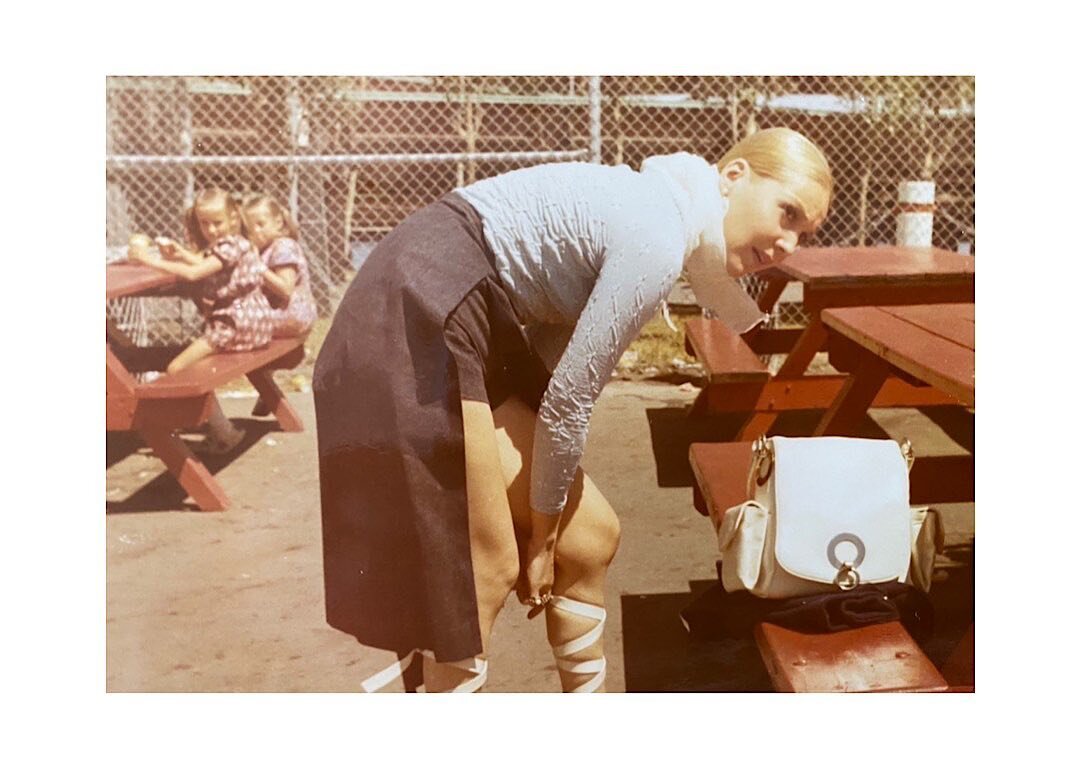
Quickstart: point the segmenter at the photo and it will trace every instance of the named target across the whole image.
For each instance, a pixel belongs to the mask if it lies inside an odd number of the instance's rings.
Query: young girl
[[[245,200],[242,212],[249,238],[258,251],[267,269],[263,274],[263,290],[270,304],[274,338],[305,336],[310,330],[317,316],[316,305],[311,291],[308,264],[297,241],[298,230],[289,213],[272,197],[265,195],[256,195]]]
[[[246,238],[240,207],[228,193],[218,188],[210,188],[197,193],[192,207],[184,213],[184,223],[192,250],[166,238],[155,239],[162,256],[155,256],[141,240],[130,245],[129,258],[198,283],[201,295],[199,305],[206,318],[204,334],[190,344],[167,365],[166,372],[173,375],[215,352],[246,351],[266,346],[272,337],[273,321],[270,306],[262,290],[262,275],[267,270],[257,251]],[[226,420],[218,407],[211,418],[207,449],[219,452],[235,444],[244,434]]]
[[[764,319],[735,279],[779,263],[822,223],[831,201],[833,179],[823,153],[800,133],[773,127],[742,140],[715,164],[685,153],[648,158],[640,170],[583,163],[560,163],[521,169],[465,186],[410,216],[377,245],[346,291],[316,362],[313,383],[319,447],[326,620],[366,644],[399,652],[401,667],[421,654],[426,690],[475,691],[485,683],[488,643],[495,618],[510,593],[545,619],[563,690],[587,692],[604,688],[605,575],[619,543],[619,523],[613,509],[579,466],[594,404],[623,351],[665,299],[683,268],[700,303],[741,334]],[[366,682],[366,690],[383,685],[393,669]]]
[[[166,238],[156,238],[162,258],[143,248],[129,248],[130,258],[199,284],[206,321],[204,333],[168,364],[167,373],[176,373],[215,352],[246,351],[266,346],[271,339],[273,327],[271,308],[262,290],[262,276],[266,269],[256,250],[247,239],[239,206],[226,192],[218,188],[210,188],[197,194],[193,206],[185,212],[184,220],[189,240],[196,250],[189,249]]]

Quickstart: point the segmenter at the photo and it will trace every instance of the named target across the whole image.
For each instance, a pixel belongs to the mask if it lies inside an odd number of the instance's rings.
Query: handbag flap
[[[794,576],[832,583],[843,563],[851,563],[863,583],[878,582],[904,577],[911,557],[911,522],[907,463],[895,441],[836,437],[794,438],[771,437],[773,447],[776,539],[775,552],[779,565]]]

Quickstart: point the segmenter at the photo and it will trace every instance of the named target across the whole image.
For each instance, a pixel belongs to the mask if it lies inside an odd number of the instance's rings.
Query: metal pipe
[[[125,155],[106,156],[106,165],[110,168],[118,168],[144,166],[229,166],[285,164],[310,165],[344,165],[440,162],[455,162],[464,160],[521,162],[538,161],[583,160],[589,157],[589,149],[566,151],[439,153],[393,154],[321,155],[294,156],[290,155],[210,156],[185,157],[181,156]]]

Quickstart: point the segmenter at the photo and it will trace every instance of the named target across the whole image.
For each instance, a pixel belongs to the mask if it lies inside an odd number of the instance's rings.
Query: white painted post
[[[900,183],[898,190],[898,211],[896,227],[896,245],[918,247],[928,247],[932,245],[934,201],[935,197],[935,183],[931,181],[906,181]]]

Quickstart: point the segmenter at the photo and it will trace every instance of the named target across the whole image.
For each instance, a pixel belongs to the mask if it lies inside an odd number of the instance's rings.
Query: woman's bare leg
[[[493,622],[513,588],[519,572],[518,556],[513,523],[501,466],[499,448],[491,409],[486,402],[462,401],[470,540],[474,581],[476,586],[479,626],[485,655]],[[438,664],[425,656],[424,661],[425,689],[430,692],[450,690],[470,677],[470,672],[445,664]]]
[[[472,561],[482,642],[486,654],[492,625],[520,575],[519,547],[529,538],[530,526],[529,484],[535,412],[519,399],[511,398],[493,412],[485,402],[463,401],[467,487]],[[602,608],[606,572],[618,546],[619,524],[613,510],[589,478],[579,470],[561,519],[556,548],[554,594]],[[555,647],[579,637],[595,627],[598,621],[551,607],[546,613],[549,642]],[[471,674],[451,665],[435,663],[424,657],[425,688],[430,692],[449,690],[468,679]],[[596,660],[603,656],[602,638],[568,657],[574,661]],[[591,673],[575,674],[559,670],[564,691],[574,689],[592,677]]]
[[[620,532],[618,520],[612,508],[587,475],[579,469],[560,522],[555,555],[555,577],[553,594],[598,607],[604,607],[604,587],[607,569],[617,550]],[[535,412],[519,399],[511,398],[496,409],[494,416],[508,498],[519,540],[523,543],[527,540],[531,526],[529,494]],[[580,616],[550,605],[546,612],[548,638],[553,648],[580,637],[597,626],[597,619]],[[599,659],[604,655],[601,637],[592,644],[568,656],[568,660],[578,662]],[[573,690],[593,677],[593,673],[572,673],[559,670],[563,690]]]

